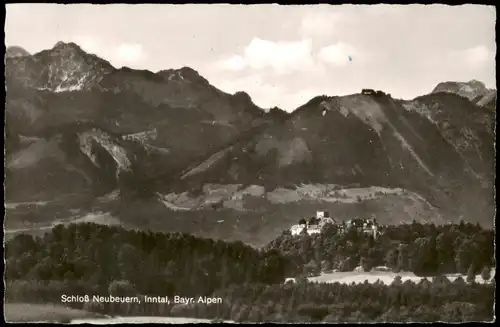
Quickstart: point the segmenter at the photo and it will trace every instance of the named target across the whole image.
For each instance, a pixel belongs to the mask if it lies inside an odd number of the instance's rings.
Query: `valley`
[[[75,206],[62,208],[54,204],[47,204],[41,209],[37,209],[39,214],[33,217],[33,206],[21,206],[7,203],[7,217],[5,221],[5,232],[7,237],[22,232],[41,236],[49,229],[58,224],[85,222],[94,222],[100,224],[107,224],[111,221],[129,228],[158,230],[167,232],[176,231],[186,232],[205,237],[210,237],[227,241],[241,240],[254,246],[260,247],[273,239],[303,216],[320,209],[328,210],[339,220],[348,220],[358,216],[377,215],[379,221],[384,224],[410,223],[414,220],[444,223],[444,219],[440,217],[439,211],[417,195],[402,189],[389,189],[378,187],[344,189],[337,185],[299,185],[293,189],[281,188],[268,192],[261,186],[206,184],[203,188],[202,193],[196,196],[187,193],[159,195],[156,200],[127,203],[125,212],[121,207],[117,191],[110,193],[95,200],[88,207],[80,209],[77,201]],[[148,212],[148,216],[136,221],[141,212]],[[47,220],[52,215],[59,218]]]

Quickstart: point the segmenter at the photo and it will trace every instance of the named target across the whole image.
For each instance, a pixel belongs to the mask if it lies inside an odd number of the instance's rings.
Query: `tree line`
[[[44,286],[54,282],[62,282],[89,291],[107,294],[109,285],[117,281],[126,281],[138,292],[154,296],[165,296],[179,294],[186,296],[208,296],[221,287],[232,284],[255,283],[280,283],[285,279],[284,272],[288,264],[286,259],[275,250],[264,251],[253,248],[238,241],[229,243],[218,240],[200,238],[184,233],[157,233],[124,229],[119,227],[111,227],[89,223],[82,224],[58,225],[43,237],[35,237],[23,234],[17,235],[5,245],[5,258],[6,262],[5,277],[7,281],[42,281]],[[60,293],[54,292],[52,299],[58,298]]]
[[[221,305],[215,306],[211,312],[199,305],[188,308],[179,308],[179,314],[186,315],[190,312],[201,317],[212,318],[215,311],[224,319],[240,322],[328,322],[332,323],[347,322],[426,322],[447,321],[451,322],[476,321],[491,321],[493,317],[494,295],[494,284],[486,284],[468,283],[460,277],[452,282],[441,276],[416,282],[408,281],[402,282],[400,277],[396,277],[392,284],[386,285],[381,282],[346,285],[339,283],[321,284],[304,281],[298,284],[265,285],[260,284],[237,286],[217,291],[217,295],[228,300]]]
[[[446,225],[422,224],[415,221],[411,224],[405,224],[394,226],[386,226],[381,229],[381,235],[375,238],[370,234],[352,227],[343,233],[336,225],[329,225],[319,234],[308,235],[305,231],[300,235],[293,236],[287,229],[278,237],[266,246],[266,250],[277,250],[294,264],[287,266],[292,269],[286,271],[287,276],[296,276],[316,274],[321,272],[342,271],[351,271],[360,265],[365,271],[369,271],[376,266],[385,266],[395,272],[404,271],[410,271],[419,276],[433,276],[441,274],[458,273],[466,274],[470,271],[476,274],[495,265],[494,252],[494,234],[492,230],[483,229],[477,224],[463,223]]]
[[[232,242],[200,238],[184,233],[156,233],[149,231],[126,230],[120,227],[83,223],[57,226],[42,237],[20,234],[5,244],[5,260],[6,302],[61,303],[61,295],[170,296],[180,295],[186,297],[212,296],[223,298],[223,304],[196,304],[79,303],[67,304],[72,307],[113,315],[145,315],[176,316],[243,321],[273,321],[277,322],[316,321],[338,322],[349,321],[438,321],[489,320],[492,316],[494,284],[476,284],[474,280],[476,267],[493,267],[493,233],[470,224],[439,226],[417,224],[387,227],[378,239],[354,230],[340,233],[331,225],[322,234],[293,236],[286,232],[262,249],[253,248],[238,241]],[[374,265],[385,264],[396,270],[411,270],[422,275],[436,275],[432,281],[402,283],[398,277],[390,286],[379,283],[354,285],[308,283],[304,275],[335,269],[350,270],[360,263],[368,270]],[[457,271],[469,273],[468,282],[460,278],[452,283],[441,275]],[[298,276],[297,284],[284,284],[285,277]],[[489,279],[489,269],[483,268],[484,279]]]

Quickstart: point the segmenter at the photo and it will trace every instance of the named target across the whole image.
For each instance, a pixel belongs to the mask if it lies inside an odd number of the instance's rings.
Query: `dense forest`
[[[403,282],[397,277],[390,286],[379,283],[371,284],[367,283],[347,285],[338,283],[320,284],[307,282],[299,284],[263,285],[251,285],[222,290],[216,293],[227,300],[231,307],[220,306],[219,313],[222,317],[239,322],[243,321],[260,322],[264,321],[283,322],[401,322],[418,321],[422,322],[451,321],[459,322],[468,321],[491,321],[493,317],[494,293],[494,284],[469,284],[460,277],[452,283],[446,277],[436,277],[431,280],[424,280],[419,283],[409,281]],[[181,312],[173,314],[187,315],[189,311]]]
[[[86,223],[57,226],[43,237],[18,235],[5,244],[5,260],[6,302],[61,303],[61,295],[174,296],[192,297],[209,296],[223,298],[222,303],[209,305],[196,303],[187,305],[148,303],[70,303],[72,307],[114,315],[163,315],[247,321],[436,321],[491,320],[493,316],[494,283],[476,284],[473,277],[476,272],[482,272],[485,279],[490,279],[489,273],[494,264],[493,233],[470,224],[439,226],[416,224],[387,227],[377,239],[354,230],[341,234],[332,225],[321,234],[292,236],[285,232],[263,249],[256,249],[239,242],[226,242],[200,238],[184,233],[155,233]],[[322,271],[339,270],[351,270],[360,264],[367,270],[376,265],[386,265],[395,270],[409,270],[423,276],[438,276],[429,281],[425,280],[416,284],[395,279],[391,286],[380,283],[353,285],[309,283],[304,277]],[[467,282],[460,278],[451,282],[441,274],[458,271],[468,273]],[[285,277],[299,277],[296,284],[284,284]]]
[[[219,288],[228,284],[257,283],[280,283],[285,279],[284,271],[289,263],[276,251],[260,251],[240,242],[229,243],[200,238],[185,233],[158,233],[137,231],[89,223],[81,224],[59,225],[42,238],[34,238],[28,235],[18,235],[5,245],[6,280],[63,281],[67,283],[87,283],[93,290],[107,293],[108,285],[114,281],[126,280],[140,292],[150,295],[170,295],[182,293],[186,296],[209,295]]]
[[[292,269],[300,269],[285,272],[289,276],[295,276],[303,274],[314,275],[322,271],[351,271],[360,265],[365,271],[369,271],[375,266],[386,266],[396,272],[401,271],[410,271],[419,276],[435,276],[440,274],[457,273],[467,274],[469,270],[476,274],[481,272],[484,267],[489,268],[495,266],[494,247],[494,231],[482,229],[478,224],[465,223],[444,225],[424,224],[414,222],[410,224],[386,226],[381,230],[381,235],[376,238],[355,228],[342,232],[334,225],[329,225],[319,234],[308,235],[305,231],[300,236],[292,236],[289,231],[285,231],[267,246],[266,250],[277,250],[293,263],[287,266]]]

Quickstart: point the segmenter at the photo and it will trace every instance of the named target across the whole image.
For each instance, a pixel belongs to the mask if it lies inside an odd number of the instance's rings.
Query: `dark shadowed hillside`
[[[448,82],[439,84],[432,93],[409,101],[397,100],[383,93],[315,97],[291,114],[276,107],[266,111],[256,106],[243,90],[232,95],[219,90],[192,68],[169,69],[156,72],[126,68],[115,69],[109,62],[84,51],[76,44],[59,42],[53,48],[34,54],[6,58],[6,198],[8,202],[7,225],[16,230],[50,228],[51,220],[99,219],[105,217],[135,228],[191,232],[210,237],[244,240],[253,244],[263,244],[276,236],[304,215],[309,215],[319,208],[327,209],[340,220],[372,214],[387,224],[414,221],[478,221],[490,226],[493,220],[494,110],[497,92],[474,80],[468,83]]]
[[[301,107],[282,123],[276,124],[249,140],[233,146],[207,170],[197,172],[181,179],[189,183],[195,180],[199,183],[243,184],[259,184],[271,189],[304,183],[360,184],[365,187],[376,185],[387,187],[403,187],[423,195],[433,204],[458,219],[462,215],[465,219],[488,221],[492,220],[493,143],[492,114],[458,96],[449,94],[433,94],[410,101],[399,101],[386,96],[353,95],[344,97],[318,97]]]
[[[74,184],[98,189],[103,179],[117,179],[104,176],[115,173],[97,164],[87,164],[93,159],[81,157],[89,154],[75,144],[75,136],[82,143],[82,133],[87,133],[84,126],[91,125],[97,126],[105,133],[112,133],[114,138],[131,140],[130,144],[120,145],[122,154],[129,157],[137,156],[137,151],[143,152],[136,163],[144,169],[133,172],[139,176],[167,174],[172,170],[178,170],[200,156],[208,155],[216,149],[236,138],[243,132],[273,118],[267,118],[265,112],[254,104],[248,96],[226,94],[211,85],[193,69],[187,67],[155,73],[124,68],[116,69],[106,61],[85,52],[77,44],[60,42],[53,48],[30,56],[7,58],[6,67],[7,97],[6,107],[7,133],[7,164],[9,176],[22,175],[8,180],[9,196],[21,199],[26,191],[26,197],[34,197],[30,175],[51,175],[56,183],[48,183],[47,177],[39,183],[46,185]],[[35,164],[42,155],[44,164],[52,166],[51,171]],[[31,164],[19,164],[20,158],[32,157]],[[63,174],[69,164],[73,174],[71,178]],[[35,145],[20,141],[29,138],[38,140]],[[47,148],[43,144],[61,143],[65,144],[62,149],[58,144]],[[65,165],[55,161],[55,157],[64,158]],[[98,180],[92,177],[95,170],[100,171]],[[69,192],[74,189],[62,187],[61,192]],[[73,126],[80,126],[77,133]],[[110,148],[102,151],[116,151]]]

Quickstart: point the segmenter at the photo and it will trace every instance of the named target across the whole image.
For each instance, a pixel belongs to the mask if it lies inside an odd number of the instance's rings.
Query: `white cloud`
[[[214,86],[228,93],[234,93],[242,90],[248,93],[251,97],[255,104],[263,108],[270,108],[277,106],[282,109],[290,112],[294,110],[299,106],[307,102],[317,95],[326,94],[323,87],[315,87],[300,89],[288,86],[286,83],[278,83],[274,84],[266,81],[266,77],[259,73],[255,73],[250,75],[239,77],[223,78],[219,75],[215,74],[210,79]]]
[[[258,70],[264,70],[271,69],[276,73],[280,74],[300,70],[305,70],[314,69],[314,61],[312,55],[312,43],[309,39],[300,41],[290,42],[276,42],[254,38],[248,46],[244,50],[243,55],[234,55],[217,63],[217,67],[228,70],[238,71],[246,67]]]
[[[357,63],[366,61],[367,56],[361,52],[351,45],[340,42],[335,44],[330,45],[323,48],[318,52],[318,59],[323,62],[335,66],[344,66],[350,63],[349,56],[351,56],[353,63],[354,61]]]
[[[224,60],[219,61],[219,62],[215,64],[220,68],[225,70],[238,71],[242,70],[246,67],[246,63],[244,58],[238,55],[234,55]]]
[[[372,59],[373,55],[369,55],[351,45],[341,42],[324,47],[316,55],[312,50],[312,43],[310,39],[288,42],[276,42],[254,38],[244,49],[241,53],[230,56],[207,67],[206,76],[217,87],[224,91],[231,93],[243,90],[247,92],[254,100],[256,104],[264,108],[276,106],[288,111],[293,110],[320,94],[337,94],[341,91],[346,92],[340,85],[336,85],[329,77],[330,67],[337,67],[349,64],[349,56],[352,56],[352,64],[360,68],[358,63],[364,63],[368,59]],[[349,71],[350,77],[357,72]],[[293,81],[289,81],[290,76],[295,76]]]
[[[122,61],[126,63],[135,63],[143,60],[145,56],[145,53],[142,45],[138,44],[122,43],[115,50],[115,55],[119,61]]]
[[[477,46],[458,51],[457,50],[449,51],[448,54],[448,61],[450,62],[461,63],[457,66],[465,65],[469,68],[474,69],[479,69],[483,67],[488,64],[494,64],[495,60],[495,53],[483,45]]]
[[[464,60],[470,65],[474,67],[483,65],[489,62],[490,60],[493,61],[495,56],[486,46],[482,45],[465,50],[462,55]]]

